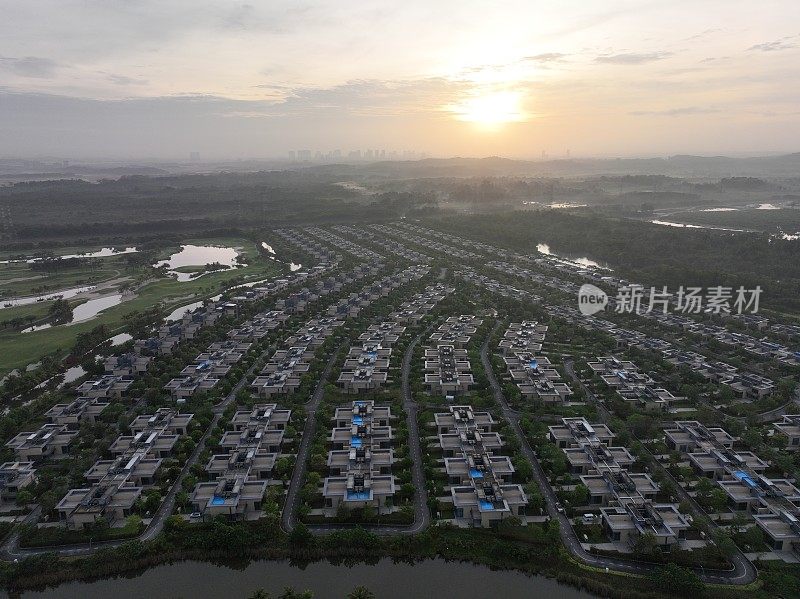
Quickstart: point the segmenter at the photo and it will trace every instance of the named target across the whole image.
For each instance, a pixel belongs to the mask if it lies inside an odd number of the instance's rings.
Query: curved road
[[[498,323],[481,348],[481,360],[495,398],[504,416],[511,426],[520,442],[523,452],[533,467],[534,479],[541,490],[549,517],[558,521],[560,526],[560,535],[563,543],[573,556],[589,566],[644,576],[654,571],[658,565],[591,554],[584,549],[573,529],[570,521],[564,513],[559,513],[557,506],[558,500],[537,457],[531,448],[519,424],[519,415],[508,405],[493,371],[489,354],[489,343],[492,335],[499,325]],[[732,558],[735,568],[730,571],[715,571],[699,568],[695,570],[704,582],[716,584],[748,584],[756,578],[755,567],[740,553]]]

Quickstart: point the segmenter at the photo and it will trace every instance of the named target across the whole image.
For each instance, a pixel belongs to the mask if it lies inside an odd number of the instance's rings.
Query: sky
[[[800,151],[800,2],[793,0],[585,0],[482,2],[467,0],[342,2],[187,0],[0,0],[0,157],[47,157],[109,159],[186,159],[191,151],[208,160],[277,157],[299,149],[321,151],[361,149],[412,150],[435,156],[503,156],[524,158],[578,156],[649,156],[681,153],[733,155]]]

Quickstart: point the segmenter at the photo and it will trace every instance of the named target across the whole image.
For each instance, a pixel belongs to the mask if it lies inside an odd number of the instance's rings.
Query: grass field
[[[250,264],[245,267],[210,273],[193,281],[179,282],[172,278],[164,278],[147,284],[139,290],[135,298],[103,311],[95,318],[72,326],[62,325],[26,334],[11,330],[0,331],[0,377],[15,369],[36,361],[43,355],[56,351],[66,355],[79,333],[88,331],[103,323],[113,332],[125,324],[125,315],[135,311],[143,311],[158,305],[167,313],[178,306],[216,295],[222,291],[232,279],[242,277],[249,281],[276,276],[283,272],[283,266],[273,261],[259,258],[259,253],[252,241],[240,239],[212,240],[217,244],[243,248],[241,252],[249,258]],[[50,302],[42,302],[33,305],[1,310],[0,315],[4,319],[32,313],[43,317]],[[211,243],[212,239],[191,240],[191,243]]]

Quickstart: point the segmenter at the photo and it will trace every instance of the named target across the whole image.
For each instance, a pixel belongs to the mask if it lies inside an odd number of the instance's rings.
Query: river
[[[185,562],[155,567],[133,577],[123,577],[92,582],[76,582],[39,592],[25,592],[20,596],[24,599],[98,599],[110,597],[117,599],[163,599],[188,596],[194,599],[245,599],[261,587],[274,597],[289,585],[297,591],[312,590],[315,599],[344,599],[356,586],[363,585],[372,591],[378,599],[406,599],[412,597],[430,597],[468,599],[484,599],[488,597],[502,597],[506,599],[527,599],[538,596],[553,599],[588,599],[595,596],[541,576],[531,577],[515,571],[494,571],[484,566],[455,562],[448,563],[440,559],[426,561],[413,565],[382,559],[375,565],[336,566],[326,562],[316,562],[301,568],[285,562],[259,561],[240,569],[200,562]]]

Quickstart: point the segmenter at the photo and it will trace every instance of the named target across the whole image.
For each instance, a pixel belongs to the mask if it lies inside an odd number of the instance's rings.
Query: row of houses
[[[374,231],[364,228],[360,228],[353,226],[340,225],[333,228],[340,232],[351,236],[364,237],[373,245],[379,246],[382,250],[406,260],[416,263],[426,264],[431,262],[431,257],[408,247],[395,240],[386,239],[392,230],[384,225],[369,225]]]
[[[84,475],[90,486],[69,490],[56,507],[60,519],[69,528],[79,529],[92,524],[103,518],[112,526],[117,525],[132,513],[137,501],[145,490],[154,486],[157,481],[157,473],[164,459],[171,456],[180,437],[187,434],[193,415],[179,413],[171,408],[161,408],[155,414],[137,416],[130,425],[131,434],[119,436],[109,448],[113,459],[97,461]]]
[[[359,336],[358,345],[351,346],[346,357],[340,374],[336,383],[347,393],[359,393],[372,392],[381,388],[387,382],[392,351],[392,347],[407,328],[396,321],[387,320],[380,323],[370,325],[365,332]]]
[[[471,251],[459,248],[455,248],[447,244],[424,236],[417,231],[417,227],[410,225],[405,226],[395,225],[390,227],[385,226],[379,229],[377,225],[370,225],[370,228],[384,234],[388,234],[395,237],[399,237],[404,241],[413,243],[460,260],[465,258],[476,260],[483,258],[478,254]],[[445,233],[441,235],[436,235],[437,239],[446,237]]]
[[[229,430],[225,432],[219,444],[219,452],[212,455],[205,467],[209,480],[197,483],[189,497],[193,511],[204,518],[224,515],[233,520],[258,519],[262,514],[263,499],[272,480],[276,462],[282,455],[285,433],[292,411],[278,408],[276,403],[256,404],[252,409],[236,411],[231,420]],[[273,484],[282,484],[279,480]]]
[[[621,360],[613,356],[603,356],[587,363],[594,375],[600,377],[604,383],[616,392],[617,396],[627,404],[644,411],[667,411],[673,402],[686,399],[683,397],[676,397],[671,392],[657,384],[649,375],[642,373],[633,362],[626,360]]]
[[[319,263],[324,264],[328,263],[333,264],[337,264],[342,261],[342,255],[334,251],[327,245],[322,243],[317,239],[305,233],[299,229],[276,229],[271,231],[284,240],[312,257]]]
[[[418,325],[427,314],[440,302],[447,296],[453,293],[454,289],[442,283],[436,283],[427,286],[423,291],[417,293],[408,300],[402,303],[396,310],[389,314],[388,319],[405,325],[414,326]]]
[[[393,448],[394,440],[392,422],[395,417],[388,406],[376,405],[372,400],[356,400],[349,406],[336,408],[328,441],[328,476],[324,479],[322,490],[323,504],[322,513],[328,517],[336,516],[343,509],[355,509],[374,508],[378,514],[391,513],[395,508],[393,498],[398,488],[391,468],[395,462]]]
[[[572,389],[561,380],[560,374],[552,365],[548,357],[539,355],[548,327],[535,321],[523,321],[510,324],[498,345],[511,380],[519,389],[522,396],[526,399],[537,399],[547,403],[562,403],[572,395]]]
[[[438,444],[442,454],[441,469],[446,476],[449,495],[438,499],[443,503],[453,505],[453,522],[460,526],[489,528],[510,517],[515,517],[525,524],[528,499],[522,486],[513,482],[514,470],[510,457],[500,453],[503,446],[502,438],[494,429],[497,423],[489,412],[475,411],[471,405],[453,405],[445,412],[439,412],[434,415]]]
[[[450,402],[457,396],[467,392],[474,386],[474,379],[466,347],[483,321],[474,315],[451,316],[431,334],[423,358],[424,380],[426,390],[432,394],[444,395]]]
[[[333,332],[337,328],[345,324],[343,320],[330,317],[321,317],[310,320],[293,335],[284,341],[283,349],[278,349],[271,357],[260,373],[251,383],[251,387],[261,398],[268,398],[277,395],[295,393],[300,386],[302,376],[310,370],[311,362],[316,351]]]
[[[751,373],[741,372],[735,367],[727,363],[715,360],[709,360],[704,356],[695,352],[672,348],[662,351],[663,357],[669,362],[677,366],[685,366],[709,381],[729,387],[741,399],[747,401],[757,400],[773,395],[776,389],[776,385],[771,379]]]
[[[642,535],[652,535],[660,548],[667,550],[683,542],[690,523],[674,503],[656,503],[656,496],[661,487],[645,472],[630,472],[635,459],[626,448],[613,446],[614,434],[605,424],[591,424],[583,417],[563,418],[561,424],[549,426],[549,439],[565,453],[571,474],[578,474],[581,482],[589,491],[589,506],[599,508],[601,523],[610,540],[618,549],[630,551]]]
[[[429,267],[425,266],[413,265],[403,270],[384,277],[365,287],[357,293],[353,293],[329,308],[328,315],[345,318],[358,316],[361,310],[381,298],[388,296],[393,290],[417,280],[429,273]],[[373,267],[377,272],[378,267]]]
[[[664,431],[666,445],[670,450],[679,452],[698,476],[712,480],[724,491],[730,509],[734,512],[750,516],[763,533],[768,544],[775,551],[797,551],[800,547],[800,491],[791,479],[773,479],[763,475],[769,465],[753,452],[736,450],[734,446],[736,439],[722,428],[706,426],[696,421],[678,421]],[[781,425],[776,425],[776,429],[792,433],[796,417],[789,416]]]
[[[454,273],[467,282],[477,286],[482,287],[495,294],[510,299],[527,301],[537,303],[542,301],[541,297],[527,290],[503,283],[467,268],[462,268]]]
[[[360,245],[354,243],[334,233],[318,227],[306,227],[304,231],[322,240],[326,243],[350,254],[361,260],[379,263],[384,260],[384,256],[372,250]]]
[[[83,422],[94,423],[113,400],[123,398],[138,377],[145,373],[156,356],[170,354],[178,343],[195,337],[202,327],[212,325],[222,316],[239,314],[239,305],[277,293],[291,284],[322,276],[328,267],[322,266],[293,274],[288,277],[250,288],[226,302],[214,301],[183,313],[174,320],[159,328],[153,337],[134,341],[132,351],[110,357],[105,360],[105,375],[84,382],[76,388],[77,397],[71,401],[54,405],[45,414],[48,421],[37,430],[20,432],[5,444],[15,452],[16,461],[0,465],[0,498],[13,500],[18,490],[36,481],[35,466],[41,461],[64,459],[71,455],[71,447]],[[95,483],[91,488],[73,490],[69,500],[63,503],[62,517],[71,525],[89,522],[89,516],[70,517],[71,509],[81,507],[78,513],[92,514],[92,518],[103,515],[117,521],[139,496],[135,485],[103,486],[106,482],[96,478],[105,465],[101,464],[87,472],[87,479]],[[181,382],[187,377],[199,381],[222,376],[249,348],[250,344],[231,339],[214,343],[181,373]],[[127,469],[114,466],[113,470],[129,474],[140,482],[149,480],[143,473],[154,464],[146,453],[151,451],[160,452],[164,443],[175,445],[160,431],[144,448],[145,454],[138,450],[126,461]],[[118,462],[125,460],[131,447],[138,446],[143,440],[121,436],[110,449]],[[174,384],[177,397],[189,386]],[[87,504],[100,507],[88,509]],[[114,513],[115,506],[123,506]]]

